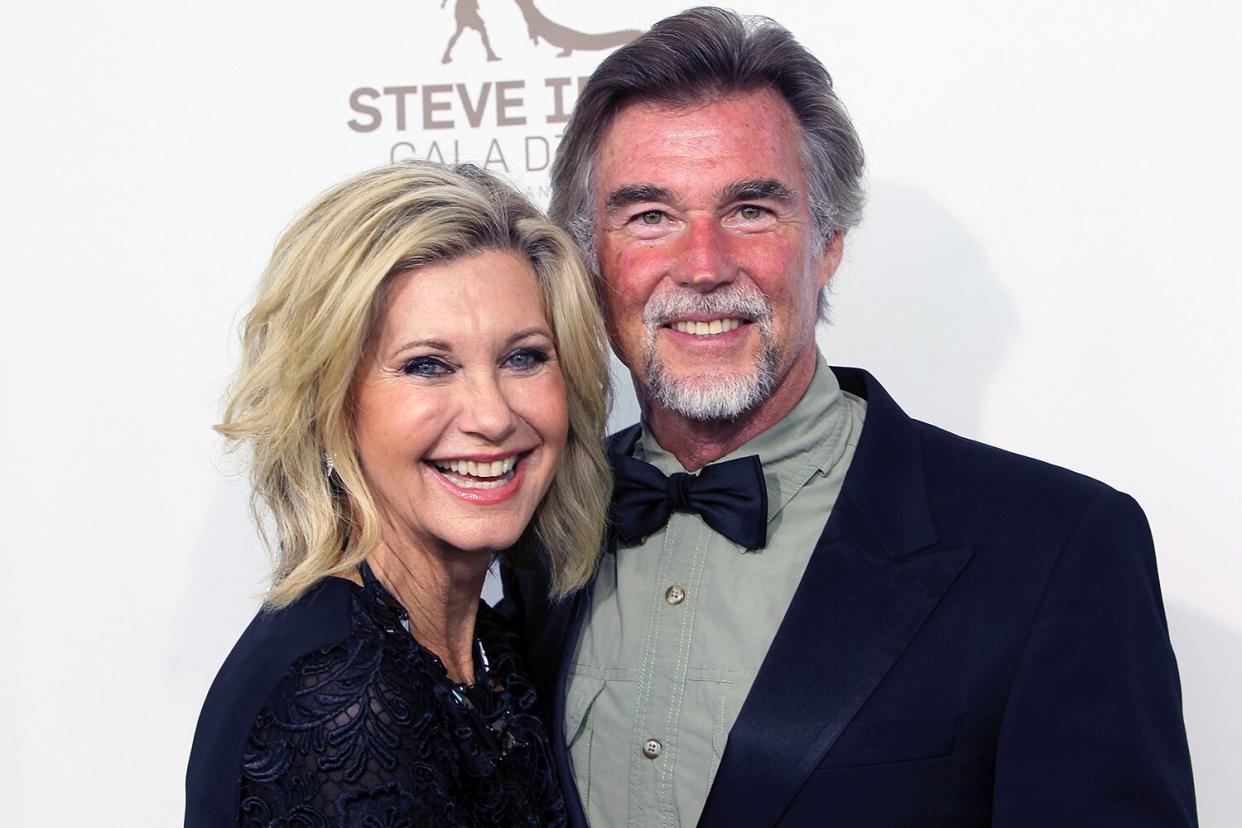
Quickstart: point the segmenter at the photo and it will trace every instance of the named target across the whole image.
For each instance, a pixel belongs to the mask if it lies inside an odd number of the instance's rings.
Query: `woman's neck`
[[[490,553],[444,549],[429,551],[410,544],[391,544],[384,541],[367,561],[377,579],[406,609],[412,634],[418,642],[439,657],[452,681],[466,683],[474,682],[474,655],[475,623],[480,595],[491,559]]]

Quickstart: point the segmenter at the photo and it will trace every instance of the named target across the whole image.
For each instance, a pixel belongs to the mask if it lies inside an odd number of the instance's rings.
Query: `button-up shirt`
[[[571,665],[565,721],[576,782],[592,826],[694,825],[701,814],[729,734],[839,494],[863,424],[866,402],[843,391],[820,355],[809,389],[787,417],[720,460],[759,455],[768,495],[768,543],[763,549],[743,549],[707,526],[697,514],[675,512],[665,527],[634,545],[620,545],[615,556],[606,556],[592,590],[588,616]],[[656,441],[645,425],[632,454],[669,474],[687,470]]]

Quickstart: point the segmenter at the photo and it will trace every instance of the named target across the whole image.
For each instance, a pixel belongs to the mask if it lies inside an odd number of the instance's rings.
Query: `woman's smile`
[[[517,454],[509,454],[500,459],[463,459],[427,461],[439,481],[453,495],[476,505],[485,506],[498,504],[508,500],[518,492],[524,480],[525,461],[532,453],[528,451]]]

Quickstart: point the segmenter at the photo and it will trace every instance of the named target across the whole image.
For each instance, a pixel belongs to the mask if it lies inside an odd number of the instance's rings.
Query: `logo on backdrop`
[[[479,0],[441,0],[442,11],[452,2],[454,26],[437,65],[430,50],[412,50],[423,62],[424,82],[357,86],[349,93],[347,127],[355,133],[390,136],[387,161],[416,158],[444,163],[470,162],[520,179],[544,176],[580,89],[601,54],[583,68],[581,60],[573,62],[574,71],[539,71],[555,67],[555,59],[618,48],[641,33],[635,29],[589,34],[554,21],[536,6],[536,0],[514,0],[517,10],[505,3],[484,4],[487,20],[481,14]],[[527,194],[538,201],[547,196],[546,186],[528,186]],[[528,39],[533,45],[513,54],[514,47]],[[525,37],[517,39],[513,28],[525,24]],[[522,79],[521,63],[536,73]],[[429,26],[423,26],[425,40],[439,36],[425,31]]]
[[[621,46],[639,34],[639,30],[625,30],[600,34],[587,34],[553,21],[540,11],[533,0],[514,0],[525,21],[528,35],[534,45],[539,45],[541,40],[560,49],[558,57],[567,57],[576,50],[590,51],[609,49]],[[446,64],[452,61],[451,53],[459,38],[466,29],[473,29],[479,32],[488,62],[501,60],[492,50],[485,23],[480,14],[478,0],[454,0],[455,31],[450,37],[441,61]],[[445,9],[448,0],[442,0],[440,8]]]

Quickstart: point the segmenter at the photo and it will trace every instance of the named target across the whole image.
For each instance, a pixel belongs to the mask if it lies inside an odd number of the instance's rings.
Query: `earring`
[[[336,468],[334,455],[325,452],[322,453],[322,458],[325,465],[325,477],[330,480],[331,480]]]

